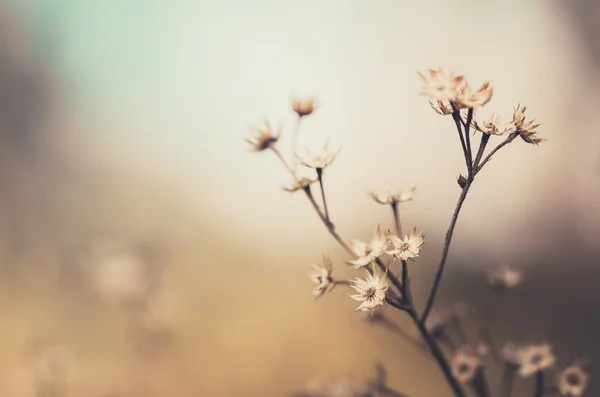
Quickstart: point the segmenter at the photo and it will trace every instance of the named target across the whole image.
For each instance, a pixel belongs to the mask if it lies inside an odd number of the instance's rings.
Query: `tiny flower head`
[[[385,302],[386,294],[389,288],[389,281],[386,274],[380,272],[377,267],[374,267],[373,274],[367,273],[365,279],[356,278],[350,285],[357,293],[349,296],[355,300],[361,302],[360,306],[355,310],[360,311],[372,311],[381,306]]]
[[[367,193],[375,202],[380,204],[387,205],[406,202],[414,200],[414,196],[417,192],[417,187],[413,187],[407,190],[398,189],[396,192],[390,192],[384,193],[371,191]]]
[[[445,101],[452,102],[456,99],[457,93],[457,89],[464,80],[464,76],[454,76],[451,72],[448,76],[440,69],[430,69],[427,74],[417,72],[424,84],[421,94],[437,101]]]
[[[521,348],[519,355],[520,362],[519,373],[522,377],[528,377],[540,371],[542,371],[554,365],[556,360],[552,350],[552,346],[548,343],[541,343],[543,344],[531,345]]]
[[[461,383],[468,383],[472,381],[482,365],[481,359],[475,350],[469,347],[464,347],[457,350],[451,358],[451,367],[453,376]]]
[[[447,328],[453,321],[457,321],[460,317],[468,313],[468,305],[464,303],[455,303],[451,305],[439,307],[434,307],[427,318],[425,325],[430,334],[436,337],[443,335]]]
[[[511,268],[508,264],[503,264],[488,275],[488,282],[494,287],[500,289],[506,289],[513,288],[522,283],[523,277],[522,271],[515,269]]]
[[[310,279],[317,285],[313,290],[313,298],[317,299],[333,288],[334,282],[331,276],[333,268],[332,262],[328,255],[323,255],[321,262],[317,264],[311,266],[313,271],[309,274]]]
[[[473,91],[468,84],[464,83],[457,91],[458,93],[456,99],[456,106],[460,108],[477,108],[482,107],[485,105],[492,99],[493,89],[488,82],[484,82],[481,87]]]
[[[296,173],[292,182],[282,188],[284,190],[292,193],[301,190],[303,190],[309,186],[313,183],[317,181],[317,176],[314,169],[310,169],[305,167],[301,167]],[[305,170],[304,172],[300,172],[300,170]]]
[[[299,117],[303,117],[309,115],[313,112],[315,108],[314,103],[314,98],[309,97],[307,98],[294,98],[292,101],[292,107],[293,111],[297,113]]]
[[[455,111],[454,110],[451,103],[449,101],[445,100],[437,100],[435,103],[430,101],[429,103],[431,107],[437,114],[442,115],[447,115],[451,114]]]
[[[580,365],[572,365],[559,372],[557,379],[557,385],[560,395],[572,397],[581,397],[589,382],[589,376]]]
[[[525,142],[533,144],[538,144],[547,140],[547,139],[538,137],[536,129],[541,124],[534,124],[534,120],[526,121],[525,112],[527,108],[519,104],[515,109],[513,114],[513,118],[511,123],[515,130]]]
[[[371,240],[368,244],[359,240],[353,240],[351,246],[353,250],[358,257],[354,260],[348,262],[354,269],[366,266],[371,263],[384,253],[384,250],[387,245],[387,238],[381,233],[380,226],[378,225]]]
[[[333,162],[339,153],[341,149],[333,150],[329,147],[329,139],[324,144],[321,150],[317,153],[312,151],[308,149],[305,150],[305,154],[302,156],[296,156],[299,162],[304,166],[318,170],[323,170]]]
[[[269,121],[266,118],[264,122],[265,123],[265,127],[257,127],[251,126],[250,128],[253,134],[250,138],[246,138],[246,142],[250,144],[252,150],[258,152],[263,151],[272,147],[278,140],[280,135],[280,131],[274,132]]]
[[[505,134],[509,130],[506,126],[502,126],[500,116],[495,114],[491,114],[493,115],[487,120],[480,124],[475,120],[472,121],[472,127],[476,130],[485,134],[490,135],[501,135]]]
[[[508,342],[501,347],[499,354],[501,360],[508,364],[515,366],[519,366],[521,362],[521,357],[522,349],[512,343]]]
[[[388,232],[388,240],[391,245],[391,249],[385,252],[390,255],[393,255],[395,259],[406,261],[404,260],[412,259],[419,256],[419,254],[425,241],[425,231],[417,232],[415,227],[410,236],[406,236],[402,239],[389,231]]]

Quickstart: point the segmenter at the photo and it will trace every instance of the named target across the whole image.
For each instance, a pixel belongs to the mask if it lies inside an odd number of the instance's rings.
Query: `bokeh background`
[[[527,281],[497,306],[494,339],[524,342],[551,339],[562,365],[580,357],[590,360],[593,379],[588,396],[599,392],[593,369],[600,356],[598,302],[600,219],[600,137],[597,110],[600,105],[599,6],[594,0],[510,2],[311,1],[3,0],[0,7],[0,174],[4,192],[0,201],[1,313],[0,389],[3,396],[35,396],[29,376],[28,345],[41,338],[69,350],[69,396],[285,396],[314,380],[361,379],[371,375],[379,359],[388,367],[391,385],[413,396],[450,395],[435,366],[401,338],[357,323],[353,302],[338,291],[314,303],[310,298],[309,266],[327,252],[336,261],[336,274],[345,274],[343,255],[303,198],[280,191],[288,177],[272,155],[249,153],[243,137],[266,116],[290,134],[295,119],[289,104],[294,95],[316,95],[320,107],[303,122],[300,138],[302,147],[331,136],[343,150],[325,178],[333,220],[344,237],[367,239],[377,223],[391,227],[390,213],[367,199],[366,190],[419,186],[417,200],[403,207],[403,224],[425,228],[429,238],[422,258],[411,268],[417,302],[424,300],[458,191],[455,179],[464,166],[451,120],[434,114],[419,93],[417,71],[436,66],[464,74],[474,85],[489,79],[495,87],[494,98],[480,116],[496,111],[508,119],[516,103],[526,104],[548,142],[536,147],[517,141],[501,152],[475,183],[459,221],[439,302],[470,301],[469,334],[491,319],[491,294],[485,284],[485,273],[504,260],[526,269]],[[162,281],[171,298],[159,316],[174,332],[159,358],[142,357],[132,348],[126,311],[102,298],[89,282],[89,259],[81,249],[97,239],[127,246],[151,242],[168,251]],[[517,390],[529,394],[529,381],[520,382]],[[397,323],[410,328],[400,315]]]

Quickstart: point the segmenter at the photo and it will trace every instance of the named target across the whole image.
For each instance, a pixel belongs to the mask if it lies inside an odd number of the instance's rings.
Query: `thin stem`
[[[302,118],[303,117],[299,116],[298,117],[295,128],[292,134],[291,148],[291,152],[292,158],[295,158],[296,153],[300,126]],[[295,172],[296,168],[297,170],[297,162],[295,160],[293,168]]]
[[[483,167],[492,157],[496,152],[506,145],[512,142],[519,134],[517,133],[511,133],[507,138],[489,153],[477,168],[474,173],[476,175]]]
[[[388,270],[388,266],[386,266],[380,258],[375,258],[375,262],[380,269],[387,274],[388,279],[389,279],[397,290],[402,295],[404,289],[402,284],[395,274],[392,272]]]
[[[408,275],[408,271],[407,262],[406,260],[402,260],[402,296],[405,297],[406,295],[406,288]]]
[[[538,371],[535,375],[535,390],[533,396],[536,397],[543,397],[544,393],[544,374],[542,371]]]
[[[284,166],[296,180],[296,175],[294,170],[287,162],[283,157],[281,153],[276,147],[272,146],[270,148],[275,154],[282,163]]]
[[[433,285],[429,295],[425,309],[421,318],[421,323],[425,324],[426,321],[433,307],[438,289],[441,282],[444,269],[450,246],[453,234],[461,208],[465,200],[472,182],[472,179],[467,179],[467,181],[458,200],[454,213],[451,220],[449,228],[447,231],[440,261]]]
[[[420,321],[416,312],[413,309],[408,311],[409,314],[415,324],[418,328],[424,340],[438,364],[446,380],[452,389],[456,397],[466,397],[466,394],[460,384],[453,375],[449,364],[445,357],[443,352],[433,337],[428,332],[423,322]]]
[[[470,139],[470,129],[473,116],[474,108],[468,108],[467,119],[464,128],[465,141],[467,150],[467,167],[470,176],[473,172],[472,149]]]
[[[460,139],[467,168],[469,171],[471,168],[467,147],[465,141],[462,130],[462,123],[461,119],[460,112],[459,110],[455,110],[452,114],[453,119],[454,119],[459,136]]]
[[[479,166],[479,164],[483,155],[488,142],[490,138],[489,134],[482,133],[482,135],[479,148],[475,160],[473,164],[474,169],[477,170]]]
[[[397,236],[401,238],[402,238],[402,229],[399,211],[398,204],[399,203],[395,201],[391,203],[391,205],[394,217],[395,224]]]
[[[516,376],[517,371],[515,366],[511,364],[506,364],[505,367],[502,378],[499,397],[511,397],[513,387]]]
[[[470,341],[469,340],[463,326],[461,319],[457,316],[454,320],[455,327],[458,335],[459,340],[461,344],[466,344]]]
[[[310,202],[329,232],[332,236],[348,253],[354,257],[357,256],[353,249],[346,243],[336,231],[333,225],[329,220],[323,213],[316,202],[312,193],[309,185],[303,189],[306,195]]]
[[[327,205],[325,193],[324,189],[323,176],[323,170],[322,168],[318,168],[316,169],[317,173],[319,182],[324,210],[324,214],[327,221],[327,222],[331,223]]]
[[[473,387],[479,397],[490,397],[491,395],[490,389],[482,368],[480,368],[475,376],[473,380]]]

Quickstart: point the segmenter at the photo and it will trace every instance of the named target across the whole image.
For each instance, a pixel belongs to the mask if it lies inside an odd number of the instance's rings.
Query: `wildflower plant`
[[[503,124],[499,115],[493,114],[488,120],[477,120],[476,111],[489,104],[494,90],[488,81],[475,88],[469,84],[464,76],[447,73],[440,69],[433,69],[418,74],[424,84],[420,94],[430,100],[429,104],[436,114],[449,117],[457,133],[466,168],[457,177],[460,194],[449,224],[434,279],[422,309],[418,309],[412,294],[408,263],[418,260],[426,241],[426,233],[414,226],[409,233],[404,233],[401,219],[400,206],[415,200],[416,188],[383,192],[368,191],[368,195],[377,204],[391,206],[394,228],[383,231],[378,224],[370,241],[346,240],[339,234],[329,211],[325,188],[325,169],[332,165],[341,152],[339,148],[332,148],[327,138],[321,148],[299,152],[296,144],[301,120],[314,112],[314,102],[311,98],[293,99],[291,108],[297,115],[297,123],[292,133],[292,153],[288,158],[279,148],[281,131],[273,132],[267,120],[265,129],[251,128],[255,135],[247,140],[254,152],[271,151],[290,174],[291,182],[283,190],[305,196],[334,240],[341,245],[351,258],[343,260],[350,269],[359,273],[353,280],[333,279],[333,261],[326,255],[313,269],[310,278],[316,285],[312,292],[315,299],[324,296],[339,285],[349,288],[347,296],[355,301],[363,323],[382,325],[407,339],[436,362],[454,395],[458,397],[466,397],[468,388],[479,397],[510,396],[516,376],[524,378],[534,377],[534,395],[540,397],[545,393],[556,392],[566,396],[581,396],[590,378],[579,364],[554,373],[555,386],[547,386],[544,374],[553,371],[556,360],[550,344],[546,342],[521,346],[508,343],[499,349],[492,344],[489,330],[483,330],[478,341],[469,341],[462,326],[461,318],[468,310],[466,305],[452,305],[448,307],[435,307],[437,293],[441,284],[456,224],[467,195],[484,168],[499,152],[519,137],[526,143],[537,145],[547,140],[538,135],[538,124],[526,114],[527,107],[519,104],[514,108],[511,121]],[[494,293],[505,293],[523,282],[523,272],[504,264],[487,276]],[[495,358],[506,368],[498,394],[492,393],[486,375],[486,360]],[[384,305],[408,315],[415,327],[417,335],[405,332],[380,310]],[[329,396],[333,394],[322,389],[313,392],[303,391],[302,396]],[[376,388],[368,392],[346,393],[352,396],[378,395]],[[401,396],[405,395],[384,385],[385,394]]]

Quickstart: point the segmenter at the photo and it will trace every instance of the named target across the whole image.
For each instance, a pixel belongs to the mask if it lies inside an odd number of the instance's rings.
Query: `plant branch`
[[[511,133],[507,138],[489,153],[477,168],[474,172],[475,176],[483,167],[492,157],[496,152],[506,145],[512,142],[519,134],[515,132],[516,133]]]
[[[451,242],[453,234],[461,208],[465,200],[472,182],[472,179],[468,179],[462,190],[461,194],[459,198],[447,232],[441,258],[439,263],[438,268],[431,291],[430,291],[426,306],[420,321],[424,325],[433,307],[438,289],[441,282],[442,277]]]
[[[324,209],[324,214],[327,221],[327,222],[331,223],[327,205],[325,193],[324,189],[323,176],[323,169],[321,168],[317,168],[316,170],[318,177],[321,193],[322,201]]]
[[[398,202],[395,201],[390,204],[392,208],[395,223],[396,231],[398,237],[402,238],[402,229],[399,211]]]
[[[474,161],[473,166],[476,173],[479,166],[479,164],[483,155],[488,142],[490,138],[489,134],[482,133],[482,135],[478,152]]]
[[[533,396],[536,397],[543,397],[544,393],[544,374],[542,371],[538,371],[535,375],[535,390]]]
[[[472,121],[474,109],[469,107],[467,117],[464,128],[465,141],[467,152],[467,166],[469,175],[473,174],[473,166],[472,151],[470,139],[470,129]],[[459,116],[460,118],[460,113]]]
[[[295,128],[292,134],[291,141],[291,153],[293,159],[296,154],[300,126],[302,118],[303,117],[299,116],[298,117]],[[297,166],[297,162],[294,162],[294,166],[293,167],[294,171],[296,170]]]
[[[511,397],[513,387],[516,376],[516,366],[510,364],[506,364],[505,367],[502,378],[499,397]]]
[[[467,168],[470,171],[471,167],[469,159],[468,151],[463,134],[462,126],[462,122],[459,110],[455,110],[452,114],[453,119],[454,119],[459,136]]]

